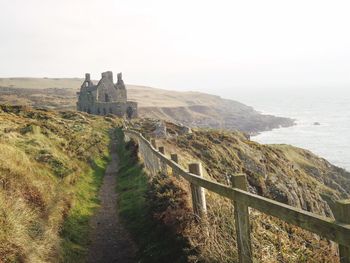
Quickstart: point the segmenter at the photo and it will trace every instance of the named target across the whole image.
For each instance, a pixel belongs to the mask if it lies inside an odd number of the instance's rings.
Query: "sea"
[[[256,136],[252,136],[252,140],[265,144],[288,144],[310,150],[317,155],[326,159],[335,165],[350,171],[350,87],[347,88],[297,88],[265,89],[261,91],[249,91],[241,93],[238,92],[229,97],[253,107],[261,113],[292,118],[296,120],[296,125],[291,127],[275,129],[271,131],[263,132]]]

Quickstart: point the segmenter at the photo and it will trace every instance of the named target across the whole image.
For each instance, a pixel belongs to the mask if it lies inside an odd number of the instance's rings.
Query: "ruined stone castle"
[[[117,73],[117,82],[118,83],[114,84],[113,79],[113,74],[111,71],[109,71],[102,73],[102,77],[98,84],[94,85],[90,78],[90,74],[88,73],[85,74],[85,79],[81,87],[80,92],[77,93],[78,97],[77,110],[97,115],[101,115],[114,114],[120,117],[134,118],[137,117],[137,103],[132,101],[127,101],[127,92],[126,87],[122,78],[122,73]]]

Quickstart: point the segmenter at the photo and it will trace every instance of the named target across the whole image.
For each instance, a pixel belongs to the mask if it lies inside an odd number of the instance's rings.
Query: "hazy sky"
[[[16,76],[49,77],[82,77],[85,72],[91,72],[94,78],[99,78],[101,72],[106,70],[123,71],[126,83],[149,85],[162,88],[202,90],[209,92],[215,92],[241,88],[250,88],[261,89],[267,87],[281,88],[288,87],[350,87],[350,1],[294,0],[218,0],[214,1],[180,0],[173,1],[155,0],[0,0],[0,77]]]

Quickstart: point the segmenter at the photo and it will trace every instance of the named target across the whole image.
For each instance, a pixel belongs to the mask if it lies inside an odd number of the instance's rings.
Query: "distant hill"
[[[134,85],[127,85],[129,99],[139,102],[139,113],[141,117],[147,117],[163,119],[193,127],[221,128],[233,130],[239,130],[251,133],[255,133],[280,127],[284,127],[293,125],[294,121],[288,118],[277,117],[269,115],[263,115],[248,106],[233,100],[224,99],[218,96],[208,94],[199,92],[181,92]],[[55,109],[75,109],[76,93],[78,91],[83,80],[78,78],[0,78],[0,103],[6,103],[18,105],[29,105],[36,107]]]
[[[84,79],[78,78],[38,78],[22,77],[20,78],[0,78],[0,87],[22,88],[29,89],[44,89],[57,88],[61,89],[62,88],[75,90],[79,88],[83,80]]]

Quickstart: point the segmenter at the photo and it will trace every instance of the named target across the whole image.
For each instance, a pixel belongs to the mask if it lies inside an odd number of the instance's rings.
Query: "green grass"
[[[118,210],[125,225],[135,239],[139,250],[138,257],[140,262],[154,263],[161,262],[167,262],[170,258],[172,262],[187,262],[186,256],[183,249],[184,245],[183,240],[174,233],[167,227],[154,219],[153,220],[151,206],[149,204],[150,200],[147,197],[150,187],[150,183],[148,178],[143,169],[142,164],[137,161],[132,154],[132,146],[124,143],[122,130],[118,130],[117,135],[119,143],[118,149],[118,153],[120,160],[120,168],[117,181],[117,192],[119,197],[118,202]]]
[[[106,167],[109,161],[109,156],[105,156],[102,158],[96,159],[93,164],[93,168],[89,168],[88,172],[80,177],[78,182],[75,188],[77,189],[75,201],[74,199],[73,204],[65,221],[61,235],[63,237],[62,248],[63,252],[62,253],[63,257],[62,262],[68,263],[73,262],[71,263],[83,262],[87,252],[87,247],[89,244],[89,220],[98,206],[99,204],[98,195],[98,191],[101,185]]]

